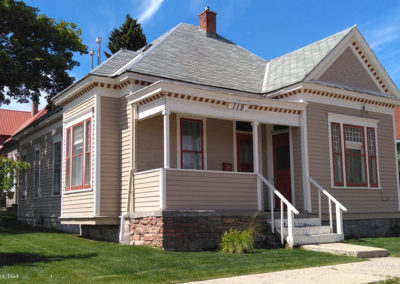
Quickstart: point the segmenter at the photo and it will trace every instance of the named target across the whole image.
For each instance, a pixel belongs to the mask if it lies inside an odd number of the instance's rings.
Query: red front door
[[[252,135],[250,134],[237,134],[237,159],[238,171],[241,172],[253,172],[253,154]]]
[[[274,184],[277,190],[290,202],[292,201],[291,194],[291,186],[290,163],[290,157],[289,136],[288,132],[281,134],[273,135],[273,149],[274,171]],[[275,198],[276,202],[276,207],[280,209],[280,202],[279,198]]]

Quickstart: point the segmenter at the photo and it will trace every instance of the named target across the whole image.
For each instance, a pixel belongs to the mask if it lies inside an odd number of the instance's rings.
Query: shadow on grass
[[[25,234],[30,233],[37,233],[41,232],[50,233],[61,233],[61,231],[60,231],[55,228],[50,228],[38,226],[31,226],[26,224],[22,224],[18,223],[19,224],[13,224],[5,225],[5,226],[0,224],[0,234],[3,235]]]
[[[47,263],[57,261],[78,259],[86,259],[99,255],[95,253],[83,254],[59,255],[55,255],[45,256],[40,254],[28,253],[0,253],[0,268],[4,266],[23,265],[27,265],[40,262]]]

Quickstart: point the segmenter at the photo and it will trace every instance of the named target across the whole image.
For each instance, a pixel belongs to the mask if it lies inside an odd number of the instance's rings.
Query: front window
[[[19,185],[21,192],[21,199],[26,199],[27,193],[27,178],[28,174],[27,171],[24,171],[21,175],[19,181]],[[25,153],[22,157],[22,161],[26,162],[27,160],[27,156]]]
[[[182,118],[181,121],[181,167],[184,169],[203,169],[203,126],[201,120],[187,119]]]
[[[89,119],[76,125],[71,127],[66,130],[66,169],[65,190],[76,190],[90,187],[90,172],[91,150],[91,120]]]
[[[53,144],[53,195],[58,195],[60,194],[61,182],[61,142],[57,142]]]
[[[34,197],[37,198],[39,197],[40,185],[40,149],[36,149],[35,151],[34,170]]]
[[[353,125],[335,122],[331,122],[331,154],[333,182],[333,186],[344,187],[378,187],[377,153],[376,152],[376,127],[366,127],[357,125]]]

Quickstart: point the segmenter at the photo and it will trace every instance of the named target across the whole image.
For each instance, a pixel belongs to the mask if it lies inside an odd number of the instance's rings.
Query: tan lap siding
[[[327,105],[314,103],[310,103],[307,107],[308,137],[310,174],[315,180],[348,208],[350,213],[371,213],[371,217],[374,217],[374,212],[393,212],[397,210],[397,174],[395,170],[395,160],[392,115],[368,112],[363,115],[365,117],[379,120],[377,129],[378,139],[378,152],[381,186],[382,190],[372,189],[331,189],[329,141],[328,120],[328,112],[362,117],[360,112],[353,109]],[[318,211],[317,191],[311,188],[313,212]],[[323,201],[324,210],[327,211],[327,203]]]
[[[121,198],[120,183],[120,169],[121,165],[120,150],[120,133],[119,129],[120,121],[120,100],[117,98],[105,97],[101,97],[101,171],[100,180],[101,184],[100,193],[100,216],[118,216],[120,212],[120,202]]]
[[[233,134],[232,121],[209,118],[207,120],[207,169],[221,171],[223,168],[223,163],[231,163],[233,166]]]
[[[139,172],[142,171],[159,168],[163,167],[163,117],[160,115],[154,117],[140,121],[138,121],[137,138],[138,145],[137,150],[137,169]]]
[[[32,169],[28,170],[27,176],[28,176],[27,196],[25,200],[21,199],[21,190],[19,190],[18,213],[18,217],[23,218],[27,217],[32,210],[41,217],[45,218],[52,217],[56,217],[60,216],[60,196],[53,196],[53,137],[62,133],[62,127],[58,127],[58,128],[51,130],[45,134],[35,138],[31,142],[20,145],[21,153],[21,158],[23,152],[26,151],[27,157],[27,161],[32,164]],[[40,185],[39,198],[34,198],[34,167],[35,151],[34,146],[40,145]],[[29,135],[28,137],[24,139],[30,139]],[[52,127],[50,125],[45,127]]]
[[[132,126],[132,108],[125,98],[121,98],[119,106],[120,124],[120,137],[121,151],[119,154],[121,162],[121,173],[120,180],[121,192],[120,209],[120,213],[126,211],[127,201],[127,197],[129,185],[129,181],[132,159],[132,134],[131,130]]]
[[[63,194],[62,203],[62,217],[89,217],[94,216],[94,194],[93,190],[82,192],[75,192],[73,191]],[[95,98],[91,96],[91,98],[79,104],[72,109],[64,113],[64,120],[68,119],[80,113],[81,112],[95,107]],[[94,139],[92,139],[92,147],[91,151],[92,155],[91,185],[93,186],[94,177],[95,169],[94,165],[95,143]],[[93,117],[92,126],[92,138],[95,138],[96,121]],[[62,174],[65,175],[65,168]]]
[[[159,197],[160,187],[159,180],[160,174],[160,170],[157,170],[144,173],[136,173],[134,179],[135,190],[134,193],[134,203],[135,211],[156,211],[160,210],[160,195]]]
[[[257,210],[257,199],[256,176],[252,174],[242,174],[193,171],[167,170],[166,173],[166,208],[171,210],[184,209],[244,209]]]

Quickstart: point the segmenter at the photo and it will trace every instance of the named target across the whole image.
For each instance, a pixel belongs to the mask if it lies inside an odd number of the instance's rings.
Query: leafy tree
[[[146,45],[146,37],[144,34],[140,23],[137,23],[137,19],[131,18],[127,13],[125,21],[122,26],[118,29],[114,29],[109,37],[109,42],[107,47],[113,54],[117,52],[121,49],[126,49],[135,51],[141,48]],[[103,53],[108,57],[112,56],[106,52]]]
[[[0,156],[0,195],[4,195],[2,194],[5,193],[9,196],[11,192],[11,188],[15,185],[15,182],[21,173],[31,168],[31,167],[30,163],[22,161],[15,161],[12,159]]]
[[[47,98],[56,94],[70,85],[74,79],[66,71],[80,65],[78,61],[73,60],[74,51],[83,54],[87,53],[87,47],[81,42],[81,30],[73,23],[62,21],[57,22],[44,14],[38,15],[39,9],[28,6],[23,1],[9,0],[0,0],[0,104],[10,102],[10,98],[15,98],[18,102],[25,103],[29,100],[39,101],[40,91],[49,94]]]

